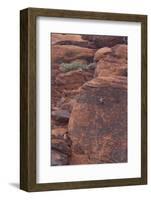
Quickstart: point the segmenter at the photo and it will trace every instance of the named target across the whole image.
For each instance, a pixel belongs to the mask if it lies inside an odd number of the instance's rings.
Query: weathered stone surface
[[[52,45],[54,45],[59,42],[73,41],[74,42],[86,42],[86,40],[82,39],[81,35],[73,34],[66,34],[52,33],[51,35]]]
[[[92,79],[93,75],[89,71],[75,70],[73,71],[72,71],[65,73],[60,73],[56,78],[55,83],[62,88],[66,89],[67,90],[71,90],[79,88],[82,84],[91,79]]]
[[[77,63],[84,64],[88,64],[88,61],[84,59],[76,59],[76,60],[69,62],[72,63]]]
[[[119,44],[112,47],[113,48],[105,47],[101,48],[96,51],[94,55],[94,61],[97,62],[100,60],[104,59],[109,61],[110,62],[115,62],[114,59],[115,59],[119,62],[123,61],[126,62],[127,62],[127,45],[125,44]]]
[[[60,127],[52,130],[51,141],[51,165],[68,165],[69,163],[70,158],[71,154],[71,141],[68,135],[68,130],[64,128]]]
[[[76,98],[75,97],[77,96],[72,97],[71,95],[70,97],[65,99],[67,100],[61,105],[60,106],[61,110],[62,109],[68,110],[69,113],[71,113],[73,107],[76,102]]]
[[[89,164],[110,163],[114,163],[127,162],[127,76],[127,37],[113,36],[97,36],[66,34],[51,34],[52,37],[51,56],[52,75],[51,80],[51,110],[52,115],[51,120],[51,126],[52,130],[51,135],[51,165]],[[68,63],[72,67],[76,63],[80,63],[83,67],[78,66],[67,71],[61,70],[61,66],[66,67]]]
[[[84,59],[88,61],[89,62],[93,60],[93,58],[95,50],[72,45],[53,45],[52,48],[52,53],[51,51],[52,59],[52,64],[57,63],[61,63],[66,62],[64,63],[68,62],[67,63],[77,59]]]
[[[55,120],[59,121],[60,122],[68,122],[70,115],[70,113],[66,110],[61,110],[59,109],[55,111],[52,111],[52,117],[56,119]]]
[[[96,67],[94,76],[96,77],[98,76],[102,77],[100,76],[110,76],[114,75],[123,76],[127,76],[127,64],[123,62],[124,63],[114,62],[110,62],[101,60],[97,63],[97,67]]]
[[[97,62],[95,71],[94,75],[95,77],[100,76],[110,76],[114,75],[123,76],[127,76],[127,45],[123,45],[125,44],[121,45],[117,45],[111,48],[102,48],[97,51],[94,58],[95,58]],[[109,52],[104,54],[103,54],[104,52]]]
[[[78,88],[83,85],[86,81],[91,80],[93,77],[93,73],[89,70],[85,71],[77,70],[76,71],[72,71],[65,73],[59,73],[55,78],[55,82],[52,88],[52,93],[51,91],[52,97],[52,104],[51,102],[52,108],[56,107],[60,110],[65,110],[70,114],[71,111],[77,94],[78,94]],[[58,112],[53,112],[52,115],[53,127],[54,127],[60,123],[61,123],[64,121],[66,124],[68,121],[68,119],[61,118],[54,115],[58,115]]]
[[[55,138],[60,139],[64,139],[66,136],[68,131],[67,128],[66,128],[58,127],[60,128],[52,129],[52,134],[51,132],[52,138],[57,139]]]
[[[94,61],[96,62],[103,58],[108,54],[112,53],[112,49],[108,47],[103,47],[105,48],[99,48],[101,49],[97,50],[94,56]]]
[[[52,149],[51,154],[51,164],[52,166],[67,165],[69,164],[69,156],[68,155]]]
[[[93,43],[87,40],[82,39],[81,35],[73,34],[57,34],[53,33],[51,36],[53,46],[54,45],[72,45],[82,47],[88,48],[95,49],[96,47]]]
[[[119,36],[104,36],[106,35],[102,36],[104,35],[98,36],[100,35],[84,35],[83,34],[82,39],[90,41],[94,44],[95,44],[96,48],[109,47],[111,47],[117,44],[127,44],[127,37]]]
[[[116,76],[110,77],[99,77],[90,81],[86,83],[81,87],[81,91],[77,100],[77,102],[74,106],[70,117],[68,129],[69,131],[69,135],[72,141],[72,153],[71,157],[70,164],[103,163],[118,163],[127,161],[127,81],[126,77]]]
[[[112,48],[112,54],[115,56],[120,59],[123,59],[127,60],[127,55],[128,57],[127,52],[127,45],[125,44],[118,44],[113,47]]]
[[[68,155],[72,154],[70,152],[70,147],[67,143],[67,142],[61,139],[52,139],[51,147],[52,149],[67,155]]]

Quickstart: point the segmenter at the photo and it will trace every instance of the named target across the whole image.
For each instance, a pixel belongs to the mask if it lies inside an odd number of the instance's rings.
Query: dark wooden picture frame
[[[59,190],[68,189],[93,188],[115,186],[137,185],[147,184],[147,16],[145,15],[125,14],[111,13],[95,12],[63,10],[48,9],[32,8],[28,8],[20,11],[20,17],[20,188],[23,190],[32,192],[33,191]],[[74,18],[80,19],[101,20],[119,21],[136,22],[141,22],[141,178],[111,179],[113,180],[96,180],[84,181],[70,182],[48,183],[36,183],[36,18],[39,16],[51,17]]]

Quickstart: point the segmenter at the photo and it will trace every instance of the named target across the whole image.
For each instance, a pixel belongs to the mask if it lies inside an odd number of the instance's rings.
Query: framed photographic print
[[[26,191],[37,191],[71,189],[115,186],[138,185],[147,184],[147,15],[109,13],[65,10],[44,9],[36,8],[28,8],[20,11],[20,96],[21,100],[20,107],[20,188]]]

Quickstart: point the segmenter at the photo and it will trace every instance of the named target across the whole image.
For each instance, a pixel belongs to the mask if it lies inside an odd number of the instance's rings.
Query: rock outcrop
[[[72,41],[75,42],[86,42],[86,40],[82,39],[83,38],[79,35],[75,34],[64,34],[56,33],[52,33],[51,36],[51,44],[54,45],[55,45],[60,42]]]
[[[87,40],[93,43],[96,47],[97,48],[108,47],[112,47],[118,44],[127,44],[127,37],[123,36],[108,36],[104,35],[104,37],[102,34],[101,38],[99,35],[84,35],[81,37],[85,40]]]
[[[74,106],[71,114],[68,127],[69,131],[69,135],[72,141],[72,147],[71,164],[100,163],[127,162],[127,82],[125,77],[111,76],[113,77],[100,77],[88,82],[82,86],[78,97],[77,102]]]
[[[97,50],[94,56],[94,61],[97,62],[101,59],[104,59],[102,58],[107,57],[105,56],[112,53],[112,49],[108,47],[103,47],[105,48],[99,48],[101,49]]]
[[[64,63],[62,62],[68,63],[77,59],[83,59],[88,61],[89,63],[92,59],[93,61],[93,58],[95,51],[92,49],[82,47],[71,45],[53,45],[52,48],[52,53],[51,51],[52,57],[52,64],[59,63]]]
[[[51,139],[51,164],[55,166],[58,165],[68,165],[70,160],[71,152],[71,142],[70,138],[69,138],[67,133],[67,129],[63,128],[57,128],[52,130]]]
[[[82,39],[81,35],[71,34],[57,34],[53,33],[51,36],[52,44],[55,45],[72,45],[82,47],[93,49],[97,48],[96,47],[93,43],[87,40]]]
[[[127,45],[117,45],[111,48],[102,48],[97,51],[94,56],[94,60],[97,62],[95,71],[94,75],[95,77],[100,76],[110,76],[114,75],[123,76],[127,76]]]
[[[63,88],[66,89],[70,89],[70,90],[79,88],[79,87],[87,81],[92,79],[92,77],[93,77],[91,72],[87,71],[77,70],[73,70],[75,71],[71,71],[66,73],[61,73],[57,76],[55,81],[56,83],[56,85],[58,85]]]
[[[93,164],[110,163],[118,163],[127,162],[127,78],[127,37],[119,36],[107,36],[63,34],[59,34],[53,33],[51,38],[52,42],[51,52],[52,76],[51,89],[51,125],[52,129],[51,134],[51,165]]]

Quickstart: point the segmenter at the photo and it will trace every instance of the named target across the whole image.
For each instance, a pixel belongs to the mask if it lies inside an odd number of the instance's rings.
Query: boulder
[[[123,76],[113,76],[111,77],[99,77],[92,80],[86,83],[81,87],[79,95],[77,101],[72,110],[70,118],[68,127],[69,135],[72,141],[72,147],[71,145],[72,152],[70,160],[70,164],[88,164],[111,163],[118,163],[127,162],[127,78]]]
[[[117,45],[111,48],[102,48],[98,50],[95,54],[94,58],[97,63],[96,62],[95,74],[94,72],[94,77],[101,76],[110,76],[114,75],[123,76],[127,76],[127,45],[123,44],[121,45]]]
[[[60,128],[52,129],[51,138],[58,139],[64,139],[66,136],[68,132],[67,128],[59,127]]]
[[[63,154],[70,155],[71,154],[70,147],[65,140],[59,139],[52,139],[51,146],[52,150],[55,150],[62,153]]]
[[[63,62],[67,63],[78,59],[83,59],[89,62],[91,62],[93,59],[93,55],[94,57],[95,50],[72,45],[53,45],[52,47],[51,56],[52,60],[52,64],[57,63],[65,63]]]
[[[100,60],[104,59],[113,61],[114,63],[114,59],[119,60],[118,62],[121,62],[119,61],[123,60],[127,61],[127,45],[125,44],[119,44],[112,47],[113,48],[105,47],[101,48],[96,51],[94,55],[94,61],[97,62]]]
[[[54,111],[53,110],[51,114],[53,118],[57,121],[61,123],[65,123],[69,121],[70,114],[67,110],[63,110],[57,109],[59,110]]]
[[[99,35],[84,35],[83,34],[82,39],[87,40],[93,43],[96,47],[96,48],[109,47],[115,46],[117,44],[127,44],[127,37],[125,36],[115,36]]]
[[[64,103],[60,105],[60,108],[63,109],[68,110],[68,111],[70,114],[72,110],[74,105],[76,102],[76,96],[72,97],[73,96],[68,96],[70,97],[67,97]]]
[[[61,110],[65,110],[69,112],[70,113],[72,109],[75,99],[79,91],[78,92],[78,88],[82,86],[85,82],[90,80],[93,78],[93,74],[90,69],[85,71],[79,70],[74,70],[76,71],[72,71],[65,73],[59,73],[55,78],[54,84],[52,85],[51,94],[51,104],[52,110],[56,107]],[[59,122],[55,120],[53,116],[52,121],[53,119],[53,126],[56,126],[58,123]],[[94,72],[94,69],[93,70]],[[60,122],[60,119],[59,120]]]
[[[112,54],[116,57],[120,59],[125,59],[126,61],[128,56],[127,53],[127,45],[125,44],[117,44],[119,45],[114,45],[116,46],[112,47]]]
[[[60,88],[62,88],[66,90],[73,90],[77,89],[84,83],[89,80],[93,78],[93,74],[92,73],[88,71],[84,71],[79,69],[79,70],[70,71],[66,73],[61,73],[57,75],[59,76],[57,76],[55,81],[56,85],[60,86]]]
[[[71,41],[76,42],[76,41],[79,42],[86,42],[86,40],[82,39],[81,35],[75,34],[64,34],[56,33],[52,33],[51,36],[52,45],[56,45],[54,44],[61,42],[69,41],[73,42]]]
[[[99,77],[104,76],[110,76],[114,75],[121,76],[127,76],[127,64],[123,62],[124,63],[120,62],[122,63],[118,62],[112,62],[100,60],[97,64],[94,75],[94,77],[101,76]]]
[[[61,165],[68,165],[70,160],[71,152],[71,141],[69,137],[68,136],[68,130],[64,128],[60,127],[61,128],[52,129],[51,138],[51,164],[52,166]]]
[[[81,35],[73,34],[64,34],[52,33],[51,36],[52,45],[72,45],[82,47],[90,48],[94,49],[96,48],[94,44],[89,41],[82,39]]]
[[[111,53],[112,51],[112,49],[108,47],[103,47],[105,48],[99,48],[101,49],[97,50],[94,56],[94,61],[97,62],[101,59],[105,57],[106,55]]]
[[[58,151],[52,149],[51,154],[51,166],[54,166],[67,165],[69,164],[69,156]]]

